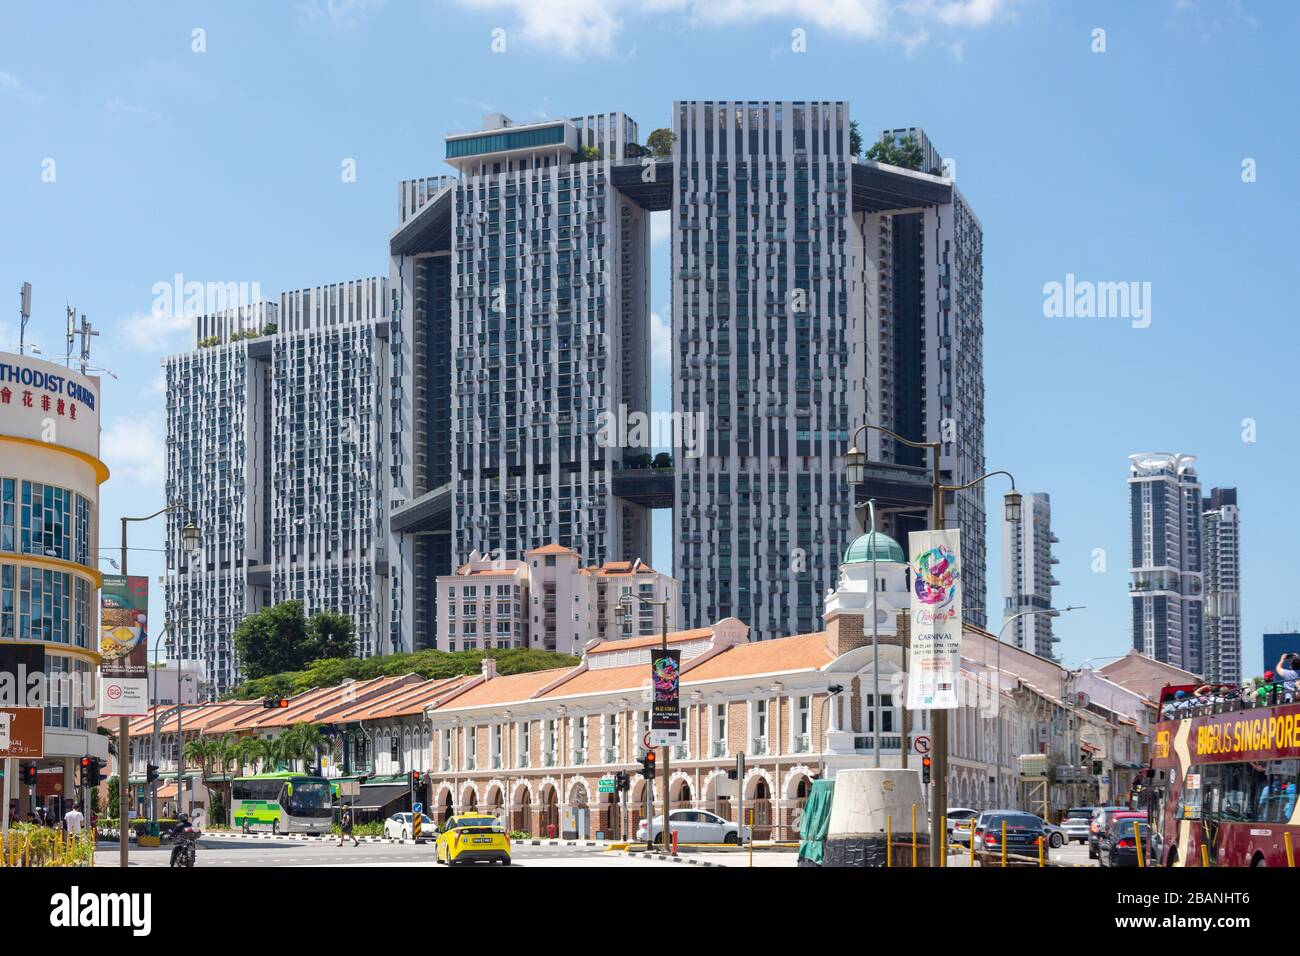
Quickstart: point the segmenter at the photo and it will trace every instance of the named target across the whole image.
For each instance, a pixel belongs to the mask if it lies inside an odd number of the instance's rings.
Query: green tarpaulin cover
[[[828,829],[834,790],[834,782],[829,780],[815,780],[813,784],[811,793],[805,804],[800,824],[801,845],[798,854],[798,860],[820,865],[823,859],[824,843]]]

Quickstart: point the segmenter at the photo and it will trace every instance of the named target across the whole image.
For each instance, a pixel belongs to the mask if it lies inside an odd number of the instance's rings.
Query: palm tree
[[[239,765],[240,757],[239,743],[235,735],[231,732],[226,732],[218,740],[214,741],[214,762],[222,778],[223,802],[223,808],[228,816],[233,796],[232,780],[234,775],[232,771]]]
[[[319,724],[310,723],[297,723],[287,729],[281,738],[284,742],[286,759],[303,761],[303,772],[309,772],[320,752],[329,745]]]
[[[283,747],[281,740],[272,738],[261,738],[256,741],[257,747],[257,755],[259,762],[259,773],[273,772],[283,756]]]
[[[180,781],[186,762],[199,767],[203,784],[210,796],[215,788],[211,780],[214,762],[217,758],[220,745],[218,741],[208,739],[201,735],[183,744],[181,765],[178,769],[178,794],[180,786]]]
[[[241,775],[247,767],[256,770],[256,764],[260,754],[260,748],[257,738],[250,736],[239,738],[236,748],[237,758]]]

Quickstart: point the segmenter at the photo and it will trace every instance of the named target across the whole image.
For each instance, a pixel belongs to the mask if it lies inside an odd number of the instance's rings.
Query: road
[[[214,867],[275,866],[280,867],[342,866],[363,867],[432,867],[443,870],[434,863],[432,843],[413,845],[393,843],[362,843],[358,846],[347,844],[341,849],[337,843],[279,839],[250,840],[205,834],[198,843],[197,866]],[[608,851],[603,846],[521,844],[512,848],[512,867],[586,867],[591,866],[662,867],[676,864]],[[133,846],[130,852],[131,866],[164,867],[169,866],[170,846],[140,848]],[[96,866],[115,866],[118,862],[118,849],[114,846],[96,852]],[[736,854],[707,854],[711,863],[714,857],[725,859],[727,865],[744,865]],[[781,854],[793,866],[793,854]]]

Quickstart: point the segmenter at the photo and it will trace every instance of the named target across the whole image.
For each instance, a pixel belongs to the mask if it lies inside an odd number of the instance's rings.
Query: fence
[[[26,824],[16,824],[11,827],[6,837],[0,837],[0,867],[93,867],[96,842],[94,830],[88,830],[80,834],[68,834],[63,831]]]

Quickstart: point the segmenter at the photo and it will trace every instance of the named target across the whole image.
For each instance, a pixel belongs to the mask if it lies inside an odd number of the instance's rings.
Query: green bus
[[[291,772],[276,772],[236,778],[232,781],[232,825],[247,833],[256,830],[268,830],[273,833],[297,833],[326,834],[330,832],[333,818],[333,797],[330,783],[326,778]]]

